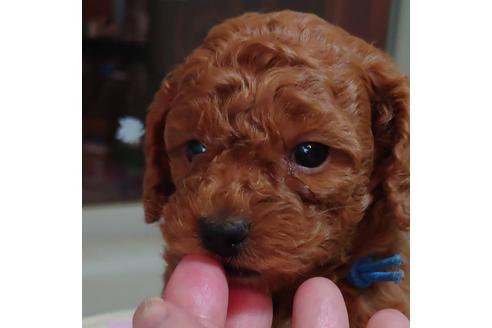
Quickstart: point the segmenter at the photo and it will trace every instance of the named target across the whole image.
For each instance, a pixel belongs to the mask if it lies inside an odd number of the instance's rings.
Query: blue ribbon
[[[399,284],[404,277],[404,273],[402,270],[392,271],[381,271],[389,268],[401,266],[405,262],[399,253],[391,257],[383,259],[375,259],[371,256],[365,257],[355,262],[352,266],[347,278],[348,282],[358,288],[368,288],[375,282],[388,281],[392,281]]]

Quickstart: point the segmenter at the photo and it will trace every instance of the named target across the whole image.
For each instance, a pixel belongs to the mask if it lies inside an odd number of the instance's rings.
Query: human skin
[[[198,255],[188,255],[178,264],[165,289],[162,298],[152,298],[145,301],[137,308],[133,318],[133,327],[140,328],[176,327],[203,328],[212,328],[271,327],[273,314],[271,297],[258,291],[238,286],[228,286],[226,276],[220,263],[209,257]],[[317,277],[306,280],[298,289],[294,298],[292,322],[292,328],[309,327],[349,328],[347,310],[341,292],[335,284],[326,278]],[[367,328],[409,328],[409,320],[398,311],[391,309],[385,309],[376,313],[368,322]]]

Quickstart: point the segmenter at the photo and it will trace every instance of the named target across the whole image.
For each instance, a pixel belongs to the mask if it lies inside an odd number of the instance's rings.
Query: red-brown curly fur
[[[243,283],[259,288],[267,288],[273,295],[275,316],[274,326],[288,326],[293,293],[301,282],[310,277],[323,276],[334,280],[342,290],[349,312],[351,327],[364,327],[372,314],[383,308],[396,308],[409,315],[408,237],[409,219],[409,94],[407,79],[398,73],[389,57],[378,49],[313,15],[284,11],[268,14],[252,13],[228,20],[212,29],[201,46],[192,52],[185,61],[166,77],[156,95],[147,118],[146,167],[144,186],[144,201],[147,223],[164,217],[161,227],[166,244],[167,277],[181,257],[190,253],[207,253],[198,239],[197,218],[225,213],[250,218],[251,226],[247,246],[240,256],[231,260],[231,264],[255,270],[261,273],[260,277],[240,279]],[[344,282],[343,278],[353,260],[369,254],[390,255],[400,251],[407,259],[403,284],[379,283],[368,289],[355,289]],[[307,170],[293,163],[291,153],[294,146],[305,141],[319,142],[332,147],[328,161],[317,169]],[[199,139],[208,150],[189,163],[185,155],[185,144],[192,139]]]

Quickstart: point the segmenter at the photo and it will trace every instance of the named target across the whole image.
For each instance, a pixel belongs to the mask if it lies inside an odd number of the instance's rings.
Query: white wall
[[[144,298],[160,295],[162,284],[162,274],[164,270],[164,262],[161,256],[163,245],[158,226],[145,224],[143,218],[143,210],[140,204],[111,204],[107,206],[83,207],[83,316],[87,316],[122,309],[134,309]]]

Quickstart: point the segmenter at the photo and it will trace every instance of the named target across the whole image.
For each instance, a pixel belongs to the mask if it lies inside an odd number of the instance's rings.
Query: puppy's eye
[[[201,143],[197,140],[195,139],[189,141],[186,146],[186,155],[188,160],[191,161],[195,156],[200,154],[206,152],[206,147]]]
[[[319,166],[324,163],[329,154],[330,148],[324,144],[313,142],[307,142],[298,145],[294,148],[293,153],[293,160],[299,165],[308,168],[314,168]]]

